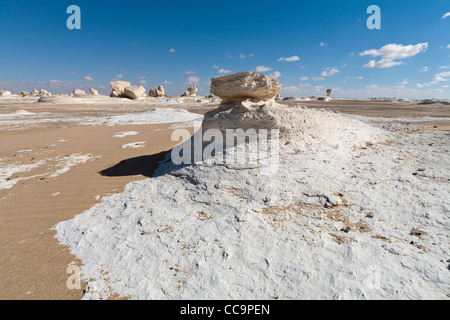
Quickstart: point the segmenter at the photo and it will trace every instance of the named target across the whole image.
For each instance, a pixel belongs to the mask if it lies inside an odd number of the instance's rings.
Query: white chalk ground
[[[114,135],[113,137],[116,138],[124,138],[128,136],[134,136],[139,134],[138,132],[134,131],[129,131],[127,132],[120,132]]]
[[[450,279],[449,217],[450,213],[450,153],[449,134],[441,132],[406,133],[385,131],[360,121],[328,112],[308,110],[300,120],[305,121],[304,134],[280,140],[281,154],[278,174],[263,176],[266,161],[260,161],[259,166],[239,167],[212,164],[212,160],[185,167],[174,167],[170,161],[161,164],[153,178],[129,184],[123,193],[104,198],[101,203],[70,220],[56,225],[57,238],[83,261],[82,274],[88,285],[85,299],[105,299],[114,293],[134,299],[449,299]]]
[[[125,149],[131,148],[132,149],[140,148],[144,148],[146,145],[145,146],[146,142],[147,141],[143,141],[139,142],[136,142],[122,145],[122,148]]]
[[[73,155],[61,157],[51,158],[39,161],[35,163],[26,165],[7,165],[3,163],[1,158],[0,161],[0,190],[5,189],[10,189],[17,183],[23,180],[27,180],[39,177],[43,177],[56,178],[69,171],[71,167],[79,165],[98,158],[88,154],[73,154]],[[33,174],[33,170],[41,167],[45,167],[49,163],[53,163],[52,168],[48,168],[46,172],[38,174]],[[14,174],[21,173],[22,176],[26,172],[30,173],[28,175],[18,178],[14,178]],[[28,150],[24,150],[23,152],[30,151]]]
[[[145,112],[123,113],[125,114],[106,116],[108,115],[93,116],[69,114],[43,113],[34,113],[21,110],[14,113],[0,114],[0,120],[3,130],[19,130],[24,128],[39,127],[45,127],[49,124],[54,123],[77,123],[78,125],[97,126],[101,125],[112,126],[128,125],[155,124],[174,123],[174,127],[190,127],[201,124],[203,116],[189,112],[183,109],[165,108],[158,108]]]

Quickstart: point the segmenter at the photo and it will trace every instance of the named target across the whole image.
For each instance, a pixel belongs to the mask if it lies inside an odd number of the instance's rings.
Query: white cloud
[[[325,77],[332,76],[333,75],[340,72],[336,67],[331,68],[329,67],[325,69],[324,70],[321,74],[324,78]]]
[[[147,81],[145,80],[140,80],[138,83],[143,86],[147,85]]]
[[[323,77],[312,77],[311,79],[314,81],[323,81],[326,79]]]
[[[189,74],[190,75],[195,74],[198,72],[189,70],[182,73],[185,74]]]
[[[450,49],[450,43],[446,48],[446,49]]]
[[[123,77],[123,75],[121,74],[116,75],[112,76],[117,79],[122,79]]]
[[[177,51],[173,48],[172,48],[168,51],[171,53],[175,53]]]
[[[257,66],[256,68],[256,72],[263,72],[272,71],[273,69],[273,68],[262,66]]]
[[[240,54],[240,58],[243,59],[249,58],[254,56],[253,52],[252,54],[247,54],[249,55],[244,54]]]
[[[363,78],[363,76],[357,76],[356,79],[362,80]]]
[[[309,77],[305,77],[307,76],[300,78],[300,81],[305,81],[309,80]]]
[[[429,70],[428,66],[424,66],[419,72],[428,72]]]
[[[291,56],[293,57],[288,57],[286,58],[282,57],[278,59],[278,61],[291,62],[299,61],[301,59],[297,56]]]
[[[192,85],[198,85],[200,82],[200,78],[197,76],[191,76],[186,80],[185,84]]]
[[[281,75],[281,73],[277,71],[276,71],[271,74],[269,76],[275,79],[278,79]]]
[[[450,17],[450,12],[445,13],[442,17],[442,19],[447,19],[445,18]]]
[[[221,67],[218,65],[213,65],[214,70],[215,69],[219,69]]]
[[[362,67],[367,68],[388,68],[396,66],[403,64],[403,62],[401,61],[395,61],[388,59],[382,59],[378,61],[372,60],[370,60],[367,64]]]
[[[217,71],[219,72],[217,73],[222,74],[227,74],[233,72],[231,70],[221,69]]]
[[[403,61],[394,61],[397,60],[412,57],[420,53],[425,51],[428,47],[428,43],[419,43],[415,45],[406,45],[398,44],[392,43],[394,44],[388,44],[379,49],[372,49],[363,51],[358,55],[363,56],[369,55],[375,57],[381,57],[382,59],[378,61],[372,60],[363,67],[367,68],[388,68],[396,66],[403,64]]]
[[[169,81],[166,80],[162,83],[165,85],[172,85],[173,83]]]
[[[85,76],[84,75],[83,80],[91,81],[94,81],[93,77],[92,79],[92,74],[90,75]]]
[[[322,46],[323,47],[328,45],[328,43],[322,42],[320,42],[320,46]]]
[[[450,71],[446,71],[448,72],[442,72],[434,75],[433,79],[430,82],[422,84],[421,83],[417,83],[416,86],[417,88],[421,88],[428,87],[438,84],[440,82],[444,82],[449,80],[448,77],[450,77]]]

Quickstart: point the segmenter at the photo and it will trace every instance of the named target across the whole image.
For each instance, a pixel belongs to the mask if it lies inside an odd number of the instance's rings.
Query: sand
[[[155,168],[161,152],[171,149],[174,144],[170,142],[170,124],[109,127],[78,127],[39,129],[33,129],[5,132],[0,135],[0,158],[7,159],[7,163],[28,164],[43,161],[42,165],[31,171],[14,174],[14,178],[21,178],[57,171],[51,167],[59,162],[55,159],[76,154],[90,154],[93,160],[71,167],[70,170],[55,178],[46,175],[19,181],[10,189],[0,190],[0,250],[2,254],[0,258],[0,299],[79,299],[84,295],[78,290],[67,290],[66,285],[68,264],[78,260],[54,238],[55,232],[49,230],[58,222],[69,219],[99,202],[103,197],[112,193],[121,192],[127,183],[149,177]],[[146,140],[145,147],[135,149],[123,149],[122,144]],[[138,135],[121,138],[113,138],[118,132],[136,131]],[[128,159],[128,163],[114,168],[120,162]]]

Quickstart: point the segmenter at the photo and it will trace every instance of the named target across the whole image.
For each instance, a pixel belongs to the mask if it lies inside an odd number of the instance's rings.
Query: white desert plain
[[[99,95],[95,88],[87,93],[78,89],[67,95],[54,95],[44,90],[16,94],[0,91],[0,299],[149,299],[153,300],[216,299],[448,299],[450,291],[450,248],[449,244],[450,192],[450,100],[348,99],[334,97],[331,90],[315,97],[282,97],[278,79],[254,72],[241,72],[211,79],[211,95],[199,96],[196,88],[191,85],[182,96],[168,96],[162,86],[149,90],[125,81],[111,81],[111,96]],[[218,137],[230,130],[245,130],[249,135],[231,147]],[[72,277],[79,268],[80,284]],[[185,159],[184,163],[173,161],[175,156]],[[262,141],[267,152],[260,152]],[[238,161],[226,161],[236,155]]]

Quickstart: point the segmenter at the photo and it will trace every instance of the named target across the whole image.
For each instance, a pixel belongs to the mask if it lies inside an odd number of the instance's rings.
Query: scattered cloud
[[[446,71],[448,72],[442,72],[434,75],[433,79],[430,82],[422,84],[421,83],[417,83],[416,86],[417,88],[421,88],[428,87],[438,84],[440,82],[444,82],[449,80],[448,77],[450,77],[450,71]]]
[[[309,80],[309,77],[308,77],[304,76],[306,77],[302,77],[301,76],[300,81],[305,81]]]
[[[276,71],[274,72],[268,76],[271,77],[275,79],[278,79],[282,74],[280,72]]]
[[[326,79],[323,77],[312,77],[311,79],[314,81],[323,81]]]
[[[370,85],[365,87],[368,89],[376,89],[380,86],[376,85]]]
[[[227,70],[222,68],[223,69],[218,70],[218,73],[221,74],[227,74],[233,72],[231,70]]]
[[[254,56],[253,52],[252,54],[247,54],[249,55],[244,54],[240,54],[240,58],[243,59],[250,58]]]
[[[144,76],[139,76],[138,75],[137,79],[143,80],[147,78]]]
[[[166,80],[162,83],[165,85],[171,85],[174,83]]]
[[[323,47],[328,45],[328,43],[322,42],[320,42],[320,46],[322,46]]]
[[[123,77],[123,75],[121,74],[116,75],[112,76],[117,79],[122,79]]]
[[[263,66],[257,66],[256,68],[256,72],[264,72],[271,71],[274,69],[269,67]]]
[[[218,65],[213,65],[214,70],[215,69],[219,69],[221,67]]]
[[[198,85],[200,82],[200,78],[197,76],[189,76],[185,83],[185,84],[190,85]]]
[[[430,69],[429,70],[428,66],[424,66],[419,72],[428,72]]]
[[[177,51],[173,48],[172,48],[168,51],[171,53],[175,53]]]
[[[381,60],[376,61],[372,60],[363,67],[367,68],[388,68],[396,66],[403,64],[403,61],[394,61],[397,60],[412,57],[420,53],[425,51],[428,47],[428,43],[419,43],[415,45],[404,45],[398,44],[392,43],[394,44],[388,44],[379,49],[372,49],[363,51],[358,55],[363,56],[369,55],[375,57],[381,57]]]
[[[349,55],[350,58],[353,58],[355,56],[355,52],[351,52]]]
[[[87,75],[83,77],[83,80],[90,81],[94,81],[93,77],[92,79],[93,74],[89,74],[91,75]]]
[[[147,85],[147,81],[145,80],[141,80],[137,83],[143,86]]]
[[[363,76],[357,76],[356,79],[362,80],[363,78]]]
[[[450,44],[448,45],[447,45],[446,49],[450,49]]]
[[[325,77],[332,76],[333,75],[340,72],[336,67],[331,68],[329,67],[325,69],[324,70],[321,74],[324,78]]]
[[[187,74],[192,75],[198,73],[195,71],[187,70],[189,71],[184,71],[183,74]]]
[[[293,57],[288,57],[286,58],[282,57],[278,59],[278,61],[291,62],[299,61],[301,59],[297,56],[291,56]]]
[[[445,18],[450,17],[450,12],[445,13],[442,17],[442,19],[447,19]]]

